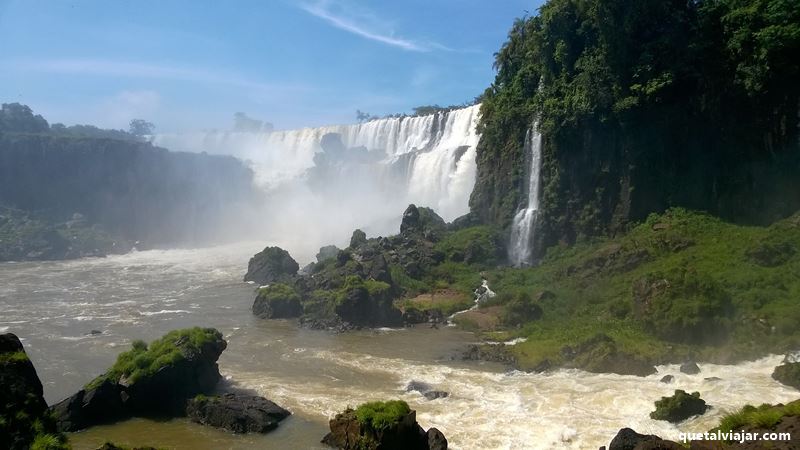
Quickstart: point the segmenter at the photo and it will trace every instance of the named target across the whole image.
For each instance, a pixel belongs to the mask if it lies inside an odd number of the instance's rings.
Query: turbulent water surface
[[[257,320],[250,313],[254,287],[240,281],[249,255],[262,245],[250,244],[198,250],[149,251],[114,257],[66,262],[0,264],[0,331],[17,333],[22,339],[43,381],[46,399],[51,403],[66,397],[109,366],[133,339],[153,340],[171,329],[196,325],[217,327],[230,343],[220,360],[221,371],[232,386],[255,390],[295,413],[274,432],[263,436],[238,436],[179,420],[163,422],[138,419],[70,435],[76,449],[92,449],[108,438],[119,443],[186,449],[251,448],[320,448],[328,417],[347,406],[374,399],[402,398],[418,410],[418,419],[424,427],[436,426],[446,434],[453,448],[575,448],[596,448],[607,443],[620,427],[629,426],[639,431],[676,439],[678,431],[706,431],[722,413],[747,403],[786,402],[798,395],[769,378],[779,356],[736,366],[701,365],[703,372],[693,376],[680,374],[675,366],[659,367],[659,374],[644,378],[565,371],[543,374],[508,372],[497,366],[452,360],[463,344],[475,338],[452,328],[364,331],[337,335],[300,329],[290,322]],[[699,390],[713,408],[708,414],[676,426],[648,419],[654,400],[677,389]],[[426,401],[420,394],[403,392],[411,379],[423,381],[452,394],[448,398]],[[675,375],[676,381],[669,386],[658,381],[665,372]],[[720,377],[722,381],[705,381],[705,377]]]

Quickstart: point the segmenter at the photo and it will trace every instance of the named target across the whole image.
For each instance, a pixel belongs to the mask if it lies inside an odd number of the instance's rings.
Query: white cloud
[[[330,7],[330,2],[322,0],[315,3],[301,5],[302,9],[312,15],[324,20],[335,27],[367,39],[410,51],[425,52],[435,49],[447,49],[444,45],[433,43],[422,43],[412,40],[394,36],[392,32],[376,31],[376,28],[384,29],[388,27],[373,17],[363,13],[359,14],[351,9],[348,14],[334,13]],[[345,9],[342,4],[338,4],[340,11]],[[372,22],[371,24],[359,23],[360,22]]]
[[[164,79],[194,82],[226,85],[259,91],[265,93],[285,93],[290,90],[296,92],[308,89],[303,86],[292,84],[279,84],[267,83],[245,77],[238,73],[221,70],[210,70],[203,68],[166,65],[152,63],[94,59],[51,59],[53,60],[20,61],[9,62],[2,65],[16,70],[66,74],[138,78]]]

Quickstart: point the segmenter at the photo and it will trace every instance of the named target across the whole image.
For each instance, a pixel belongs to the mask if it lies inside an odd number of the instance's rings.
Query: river
[[[797,392],[772,380],[769,374],[782,358],[778,355],[734,366],[702,364],[702,373],[691,376],[679,373],[676,366],[659,366],[659,374],[644,378],[561,370],[545,374],[517,373],[493,364],[458,361],[456,356],[467,342],[475,342],[474,335],[448,327],[363,331],[340,334],[300,329],[291,321],[261,321],[250,314],[255,287],[241,281],[249,257],[264,245],[251,243],[195,250],[151,250],[116,256],[62,262],[0,263],[0,332],[12,332],[21,337],[43,383],[46,400],[52,404],[70,395],[113,363],[117,355],[135,339],[152,340],[173,329],[194,326],[212,326],[222,331],[229,345],[218,362],[227,385],[256,391],[294,413],[276,431],[266,435],[235,435],[181,420],[159,421],[136,419],[68,435],[75,449],[93,449],[106,440],[128,445],[148,445],[178,449],[301,449],[324,448],[319,442],[327,429],[327,419],[343,408],[371,400],[401,398],[416,409],[421,426],[440,428],[454,449],[585,449],[607,445],[618,429],[626,426],[676,440],[679,431],[704,431],[713,426],[723,413],[748,404],[784,402],[798,398]],[[700,391],[713,410],[677,426],[648,419],[655,400],[677,388]],[[424,381],[451,394],[448,398],[426,401],[419,393],[406,393],[404,388],[410,380]],[[675,382],[668,385],[658,381],[666,372],[675,375]],[[707,381],[705,377],[720,377],[721,381]]]

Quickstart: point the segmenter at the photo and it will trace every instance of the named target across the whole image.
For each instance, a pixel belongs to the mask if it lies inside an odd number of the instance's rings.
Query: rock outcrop
[[[299,317],[303,312],[303,308],[299,296],[293,288],[283,283],[276,283],[265,287],[260,288],[252,307],[253,314],[262,319],[269,319],[292,318]]]
[[[193,328],[171,332],[147,346],[141,341],[135,342],[132,350],[121,354],[114,365],[109,370],[72,396],[54,405],[50,409],[60,431],[74,431],[98,424],[111,422],[134,416],[180,416],[184,414],[186,401],[198,394],[211,392],[221,378],[216,361],[227,345],[220,332],[214,329]]]
[[[775,368],[772,374],[772,378],[788,386],[794,387],[796,389],[800,390],[800,362],[793,362],[789,363],[786,363]]]
[[[443,434],[433,427],[426,431],[420,427],[416,420],[416,412],[412,410],[403,401],[391,401],[370,403],[360,406],[356,410],[348,409],[332,418],[329,423],[331,432],[323,438],[322,442],[332,447],[344,450],[447,450],[447,441]]]
[[[650,415],[651,419],[668,421],[674,423],[680,422],[693,416],[704,414],[708,408],[706,402],[700,398],[699,391],[689,394],[682,390],[675,390],[674,396],[668,397],[663,397],[654,403],[656,408]]]
[[[0,335],[0,448],[14,450],[28,450],[36,440],[49,441],[52,446],[46,448],[54,450],[65,446],[66,439],[56,431],[55,425],[47,413],[47,405],[43,397],[43,388],[33,365],[16,335],[10,333]]]
[[[288,417],[291,413],[272,402],[262,397],[228,393],[220,396],[196,396],[187,403],[186,413],[190,420],[198,423],[228,430],[237,433],[266,433],[275,429],[282,420]]]
[[[252,281],[261,285],[264,285],[276,282],[290,282],[297,274],[299,270],[299,265],[290,255],[287,251],[278,247],[266,247],[264,250],[254,255],[250,260],[248,264],[248,270],[243,281]]]

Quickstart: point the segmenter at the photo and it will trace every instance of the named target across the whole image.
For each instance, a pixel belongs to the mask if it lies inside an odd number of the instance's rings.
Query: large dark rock
[[[334,245],[328,245],[320,248],[316,256],[317,263],[321,263],[330,260],[335,259],[340,249]]]
[[[680,422],[692,416],[697,415],[704,414],[708,408],[705,401],[700,398],[699,391],[689,394],[682,390],[675,390],[674,396],[668,397],[663,397],[659,400],[655,402],[656,410],[649,414],[651,418],[657,420],[663,420],[675,423]]]
[[[417,233],[423,235],[429,239],[434,239],[447,228],[446,222],[430,208],[421,207],[411,204],[407,208],[403,214],[400,229],[400,234],[406,236]]]
[[[52,434],[55,441],[61,443],[65,442],[64,438],[56,432],[55,425],[47,414],[47,405],[43,397],[43,388],[33,365],[16,335],[10,333],[0,335],[0,448],[14,450],[29,449],[37,434]],[[41,429],[37,431],[33,425],[38,422]]]
[[[655,435],[646,435],[640,434],[629,428],[623,428],[618,432],[609,445],[608,450],[680,450],[684,448],[679,445],[670,441],[666,441]]]
[[[230,393],[219,396],[198,396],[190,400],[187,404],[186,412],[188,417],[195,422],[219,428],[223,428],[236,433],[266,433],[275,429],[280,421],[288,417],[291,413],[263,397],[240,395]]]
[[[351,249],[355,249],[362,245],[367,243],[367,238],[365,232],[359,229],[353,231],[351,238],[349,246]]]
[[[440,390],[435,390],[430,384],[420,381],[412,380],[407,384],[406,389],[407,392],[417,392],[423,395],[427,400],[433,400],[441,398],[445,398],[449,396],[448,392]]]
[[[788,386],[794,387],[796,389],[800,390],[800,362],[796,362],[792,363],[787,363],[776,367],[772,374],[772,378]]]
[[[432,428],[426,432],[416,421],[416,413],[413,409],[405,416],[383,428],[376,428],[369,424],[364,424],[359,421],[354,410],[348,409],[329,420],[330,432],[323,438],[322,443],[343,450],[447,450],[447,439],[436,429]]]
[[[248,270],[243,281],[253,281],[259,284],[264,285],[276,282],[289,282],[296,276],[299,269],[299,265],[291,256],[287,251],[278,247],[266,247],[264,250],[254,255],[250,260],[248,264]]]
[[[218,330],[196,328],[171,332],[151,344],[149,349],[134,350],[120,356],[120,358],[139,358],[143,360],[152,360],[151,367],[128,373],[119,368],[120,361],[105,374],[99,377],[72,396],[54,405],[50,409],[60,431],[74,431],[98,424],[111,422],[133,416],[180,416],[185,413],[186,400],[199,394],[211,392],[216,386],[221,377],[218,369],[217,360],[227,344]],[[178,352],[176,357],[167,357],[173,352]],[[163,359],[161,366],[155,364]]]
[[[687,374],[692,375],[700,373],[700,369],[698,365],[694,362],[693,361],[689,361],[682,364],[681,364],[680,368],[680,372]]]

